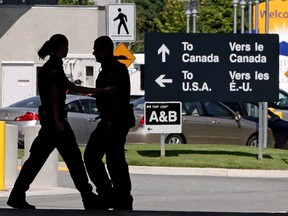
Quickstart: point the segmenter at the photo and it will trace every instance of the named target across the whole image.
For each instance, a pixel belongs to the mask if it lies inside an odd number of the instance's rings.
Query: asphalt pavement
[[[55,216],[60,215],[74,216],[79,215],[100,215],[107,216],[105,215],[118,216],[126,215],[128,216],[133,215],[138,216],[151,215],[176,216],[181,215],[185,216],[188,215],[203,216],[209,215],[221,216],[219,215],[228,216],[249,215],[253,216],[264,215],[262,216],[271,215],[288,215],[287,212],[268,213],[266,212],[261,213],[257,212],[253,213],[253,212],[246,213],[240,212],[197,212],[175,211],[87,211],[79,209],[57,209],[57,205],[54,209],[20,210],[11,209],[7,207],[8,208],[0,208],[0,216],[24,216],[37,215],[46,216],[51,215]],[[139,166],[130,166],[129,169],[131,174],[142,174],[161,175],[202,176],[214,176],[237,177],[274,178],[288,178],[288,171],[272,170],[239,170],[235,169],[193,168],[155,167]],[[35,196],[44,195],[48,196],[70,194],[77,193],[77,190],[73,188],[55,187],[57,188],[40,188],[42,189],[32,188],[28,191],[27,196]],[[7,197],[9,196],[12,186],[7,186],[4,191],[0,191],[0,198]],[[67,171],[66,163],[59,162],[59,171]]]

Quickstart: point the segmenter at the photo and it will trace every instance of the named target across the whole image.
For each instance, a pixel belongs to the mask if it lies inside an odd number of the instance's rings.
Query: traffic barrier
[[[15,125],[6,124],[5,143],[5,187],[14,185],[14,183],[17,177],[18,173],[17,167],[18,163],[18,127],[19,126]]]
[[[50,155],[49,157],[40,171],[33,182],[30,186],[30,188],[34,188],[53,187],[57,187],[58,185],[58,151],[55,149]],[[25,127],[23,128],[24,140],[24,156],[22,159],[22,164],[24,163],[29,156],[30,152],[29,151],[34,140],[38,134],[39,131],[41,126],[39,125],[35,125],[37,126],[31,126]]]
[[[0,190],[4,190],[5,188],[5,123],[4,121],[0,121]]]

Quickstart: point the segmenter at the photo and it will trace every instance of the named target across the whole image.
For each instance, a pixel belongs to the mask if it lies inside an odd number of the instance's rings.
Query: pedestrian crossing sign
[[[127,3],[123,4],[108,4],[108,8],[107,27],[108,36],[114,41],[131,42],[135,42],[136,38],[136,9],[135,4]]]

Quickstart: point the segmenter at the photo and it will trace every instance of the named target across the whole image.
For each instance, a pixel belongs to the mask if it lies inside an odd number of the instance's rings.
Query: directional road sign
[[[113,54],[117,57],[118,61],[119,61],[124,64],[125,64],[127,68],[132,64],[135,59],[135,56],[133,54],[124,43],[120,43],[115,49]]]
[[[108,7],[107,28],[108,36],[114,41],[130,42],[134,42],[136,39],[136,9],[135,4],[127,3],[125,4],[109,4]]]
[[[203,101],[253,101],[257,102],[270,101],[274,101],[278,99],[279,84],[279,36],[274,34],[203,34],[171,33],[167,34],[157,33],[147,33],[145,36],[145,101],[182,101],[186,100]]]
[[[161,134],[174,133],[181,133],[182,131],[182,103],[180,102],[165,102],[161,101],[163,102],[145,102],[144,110],[145,126],[145,131],[148,133],[157,133]]]

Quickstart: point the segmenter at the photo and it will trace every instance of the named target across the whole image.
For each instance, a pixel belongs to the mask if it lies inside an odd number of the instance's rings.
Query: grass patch
[[[251,169],[283,170],[288,170],[288,150],[273,149],[267,148],[263,150],[263,159],[258,161],[258,148],[247,147],[245,146],[223,145],[211,145],[207,144],[197,145],[193,144],[179,145],[165,145],[165,157],[160,157],[160,144],[126,144],[125,148],[126,150],[126,159],[129,165],[146,166],[157,166],[180,167],[216,168]],[[19,150],[19,157],[23,157],[23,150]],[[80,147],[83,154],[85,147]],[[60,155],[58,160],[63,161]]]

